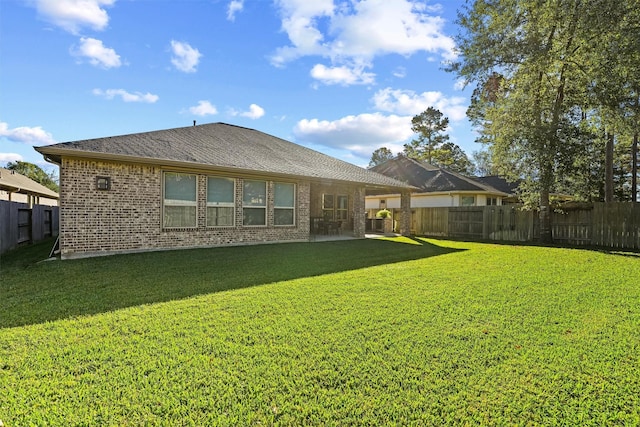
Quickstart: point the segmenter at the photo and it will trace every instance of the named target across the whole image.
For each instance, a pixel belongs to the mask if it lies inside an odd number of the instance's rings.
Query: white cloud
[[[228,114],[232,116],[237,116],[246,117],[254,120],[263,117],[265,113],[265,110],[257,104],[251,104],[248,111],[238,111],[232,108],[227,111]]]
[[[72,48],[71,53],[76,56],[88,58],[92,65],[107,69],[110,68],[116,68],[121,66],[120,56],[116,53],[114,49],[105,47],[102,41],[92,38],[81,37],[80,44],[77,48]]]
[[[189,108],[189,113],[199,116],[214,115],[218,113],[217,108],[208,101],[204,100],[200,100],[197,106],[193,106]]]
[[[393,150],[401,151],[403,142],[412,137],[411,116],[385,115],[378,113],[368,114],[352,115],[333,121],[313,119],[304,119],[299,121],[294,128],[294,134],[298,140],[330,147],[349,150],[356,156],[368,158],[375,149],[383,145]]]
[[[395,69],[392,74],[393,74],[393,76],[398,78],[402,78],[406,77],[406,68],[401,66]]]
[[[184,42],[179,42],[172,39],[171,44],[172,52],[174,56],[171,59],[172,64],[179,70],[188,73],[196,72],[196,68],[202,55],[197,49]]]
[[[466,100],[464,97],[446,97],[442,92],[434,91],[428,91],[419,94],[410,90],[405,90],[387,88],[377,91],[372,98],[374,105],[377,110],[393,113],[413,116],[425,110],[430,106],[439,110],[452,121],[460,121],[465,119],[467,107],[465,104]]]
[[[227,11],[227,20],[231,21],[235,21],[235,15],[237,12],[241,12],[243,9],[244,4],[244,0],[233,0],[229,2],[229,3]]]
[[[460,91],[464,90],[468,83],[466,79],[461,79],[463,78],[459,79],[454,83],[454,90]]]
[[[35,6],[38,13],[41,18],[71,33],[76,34],[84,27],[88,27],[94,30],[104,30],[108,24],[109,17],[103,6],[110,6],[114,4],[116,0],[35,0]]]
[[[0,122],[0,137],[4,137],[10,141],[15,142],[23,143],[31,145],[46,145],[53,144],[57,142],[50,133],[43,130],[40,126],[34,127],[19,127],[10,129],[6,122]]]
[[[110,100],[116,97],[120,97],[124,102],[126,102],[154,103],[158,101],[159,97],[160,96],[149,93],[144,94],[140,92],[131,93],[123,89],[109,89],[105,90],[99,89],[94,89],[92,92],[94,95],[103,97]]]
[[[0,151],[0,162],[8,162],[23,161],[23,156],[17,153],[1,153]]]
[[[446,60],[455,58],[455,44],[452,38],[443,33],[444,19],[434,14],[440,12],[439,8],[428,7],[422,2],[410,0],[350,0],[335,8],[331,0],[316,1],[300,0],[277,0],[276,4],[281,16],[283,31],[287,33],[291,44],[277,49],[271,58],[272,65],[281,66],[287,62],[303,56],[320,56],[328,58],[332,61],[332,68],[338,69],[345,64],[354,64],[360,67],[371,67],[373,61],[378,55],[397,54],[408,56],[418,52],[425,52],[431,55],[437,55]]]
[[[257,119],[265,115],[265,110],[261,107],[256,104],[251,104],[248,111],[240,113],[240,116],[247,117],[253,119]]]
[[[346,66],[332,67],[327,67],[321,64],[317,64],[312,69],[310,73],[313,78],[318,80],[323,83],[330,85],[334,84],[338,84],[346,86],[356,84],[372,84],[375,80],[375,74],[364,71],[363,67],[350,68]]]
[[[329,49],[323,45],[324,36],[317,26],[319,19],[332,16],[334,11],[333,0],[275,0],[276,5],[279,9],[282,21],[282,30],[287,33],[292,46],[279,48],[271,58],[274,65],[281,65],[300,56],[311,55],[324,55],[329,53]]]

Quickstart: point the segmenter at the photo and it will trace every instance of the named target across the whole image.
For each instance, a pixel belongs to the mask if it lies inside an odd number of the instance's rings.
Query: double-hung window
[[[243,226],[262,226],[266,225],[267,199],[267,188],[266,181],[250,180],[245,180],[243,183]]]
[[[342,221],[346,221],[348,218],[348,196],[344,195],[337,195],[336,214],[336,220]]]
[[[230,178],[212,177],[207,177],[207,226],[212,227],[233,226],[235,214],[235,180]]]
[[[193,228],[197,226],[197,176],[192,174],[165,172],[164,177],[163,221],[164,228]]]
[[[295,184],[289,183],[282,183],[276,182],[274,185],[274,225],[279,226],[294,225],[295,219]]]
[[[323,219],[326,221],[334,221],[334,195],[330,194],[322,194],[322,205]]]

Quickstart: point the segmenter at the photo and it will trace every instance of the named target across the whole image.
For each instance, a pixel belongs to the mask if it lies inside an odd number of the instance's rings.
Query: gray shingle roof
[[[487,184],[454,172],[403,156],[398,156],[372,168],[372,170],[407,183],[418,188],[423,192],[464,191],[488,192],[500,194],[504,192]]]
[[[479,177],[474,179],[506,193],[509,194],[516,194],[519,184],[519,182],[508,182],[505,178],[498,176],[486,176],[484,177]]]
[[[64,156],[129,160],[161,165],[172,164],[181,164],[214,169],[234,170],[283,176],[302,177],[310,179],[340,181],[366,184],[370,186],[397,187],[408,188],[404,183],[282,139],[256,130],[223,123],[214,123],[194,126],[62,143],[34,148],[39,152],[57,162]]]

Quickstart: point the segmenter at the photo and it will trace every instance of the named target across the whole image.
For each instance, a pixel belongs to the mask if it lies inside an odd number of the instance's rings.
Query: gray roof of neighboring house
[[[486,183],[481,182],[473,178],[464,176],[464,175],[409,158],[405,156],[400,155],[395,158],[387,161],[379,165],[374,166],[371,170],[402,181],[420,189],[420,192],[439,192],[464,191],[485,192],[504,195],[509,194]]]
[[[125,161],[132,161],[163,166],[176,166],[193,167],[258,174],[297,177],[302,177],[313,180],[327,180],[366,184],[368,186],[380,187],[411,188],[404,183],[282,139],[256,130],[223,123],[210,123],[201,125],[101,138],[68,142],[34,148],[49,159],[59,163],[63,156]]]
[[[499,176],[487,176],[483,177],[475,177],[472,179],[479,181],[492,187],[505,193],[510,194],[515,194],[519,185],[519,182],[512,182],[508,181],[504,178]]]
[[[58,199],[59,197],[58,193],[31,179],[12,170],[0,168],[0,190],[4,190],[9,192],[33,195],[43,197],[54,199]]]

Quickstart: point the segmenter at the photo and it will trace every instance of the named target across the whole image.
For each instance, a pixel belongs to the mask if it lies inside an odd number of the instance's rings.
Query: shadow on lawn
[[[460,251],[456,249],[438,246],[420,239],[399,238],[390,240],[373,239],[312,243],[293,243],[144,253],[75,260],[45,262],[26,265],[24,259],[17,253],[11,255],[1,271],[3,296],[0,300],[0,328],[21,326],[83,315],[95,314],[138,305],[169,301],[215,292],[244,288],[270,283],[419,259]],[[49,246],[43,246],[43,250],[49,250]],[[40,259],[47,257],[44,251]]]

